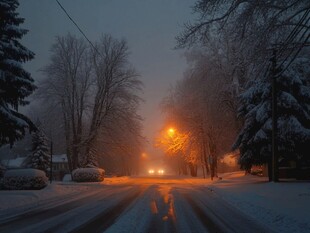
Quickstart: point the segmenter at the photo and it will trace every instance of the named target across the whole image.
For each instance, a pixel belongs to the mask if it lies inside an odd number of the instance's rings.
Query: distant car
[[[159,169],[156,171],[153,169],[149,169],[148,173],[151,175],[155,175],[155,174],[159,175],[163,175],[164,174],[164,170],[163,169]]]
[[[156,172],[160,175],[163,175],[164,174],[164,170],[163,169],[160,169]]]

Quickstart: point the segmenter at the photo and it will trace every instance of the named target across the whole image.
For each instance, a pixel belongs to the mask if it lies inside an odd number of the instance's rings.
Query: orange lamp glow
[[[174,136],[175,132],[175,129],[174,128],[170,128],[168,131],[168,135],[171,137]]]

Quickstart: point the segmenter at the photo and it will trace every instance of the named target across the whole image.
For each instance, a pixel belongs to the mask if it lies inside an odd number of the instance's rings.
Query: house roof
[[[21,167],[21,166],[24,161],[26,157],[20,157],[13,159],[9,159],[1,160],[1,164],[5,166],[5,167],[12,168],[17,168]]]
[[[17,157],[19,158],[11,159],[5,159],[0,161],[0,163],[4,166],[8,168],[18,168],[22,167],[22,165],[26,157]],[[67,157],[66,154],[62,154],[60,155],[53,155],[52,160],[53,163],[68,163]]]

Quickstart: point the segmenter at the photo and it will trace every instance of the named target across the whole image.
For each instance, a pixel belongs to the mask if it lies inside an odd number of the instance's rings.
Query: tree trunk
[[[272,161],[271,158],[268,162],[268,178],[270,183],[273,179],[272,180],[273,176],[272,178],[273,170],[272,165]]]
[[[197,165],[196,165],[189,163],[190,173],[192,177],[197,177]]]
[[[204,165],[202,164],[203,178],[205,179],[206,178],[205,169]]]
[[[209,168],[207,154],[205,141],[203,137],[203,153],[205,168],[206,168],[206,172],[208,175],[210,171]]]

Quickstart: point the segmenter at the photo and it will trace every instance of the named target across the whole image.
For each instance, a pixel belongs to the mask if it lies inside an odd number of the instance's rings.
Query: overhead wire
[[[88,42],[94,50],[95,51],[100,55],[101,55],[97,48],[97,46],[96,48],[92,42],[91,42],[83,31],[73,19],[62,5],[58,0],[55,0],[59,6],[70,20],[76,27],[79,31],[84,37]]]
[[[280,44],[284,45],[278,50],[277,58],[281,57],[288,48],[289,45],[293,43],[294,40],[302,30],[303,29],[302,25],[304,24],[307,25],[310,19],[308,16],[310,12],[310,9],[307,9],[303,15],[293,29],[289,34],[283,43]],[[310,33],[299,47],[298,50],[285,68],[281,70],[280,74],[278,74],[278,76],[282,74],[284,71],[288,69],[288,68],[296,58],[301,50],[307,42],[310,37]],[[277,67],[281,67],[287,61],[294,51],[298,46],[298,44],[302,39],[305,35],[309,29],[309,27],[308,27],[299,38],[299,40],[295,48],[291,48],[291,51],[283,60],[280,66]],[[263,77],[264,77],[269,73],[271,65],[269,64],[266,69],[264,65],[261,70],[257,74],[255,79],[260,76],[260,74],[264,71],[265,71]]]
[[[303,23],[308,15],[310,11],[310,9],[307,9],[306,11],[300,19],[293,29],[282,44],[283,44],[282,48],[279,49],[278,53],[278,57],[281,57],[286,49],[287,49],[288,45],[292,43],[295,37],[302,31],[302,27],[301,27]]]
[[[297,57],[300,52],[309,39],[310,37],[310,32],[308,35],[301,46],[299,47],[297,51],[293,57],[286,66],[285,68],[281,70],[281,72],[278,76],[284,73],[289,67]],[[279,67],[281,67],[284,63],[284,61],[283,61]],[[306,31],[304,34],[305,36]]]
[[[310,9],[307,9],[306,11],[299,20],[298,22],[293,29],[289,34],[285,40],[285,41],[280,44],[284,45],[278,49],[277,56],[278,58],[281,57],[288,48],[289,45],[292,44],[293,41],[296,36],[302,31],[302,27],[301,27],[304,22],[310,11]],[[262,67],[257,73],[254,80],[256,80],[264,71],[263,77],[265,77],[267,75],[270,68],[269,64],[266,69],[265,65],[262,65]],[[284,62],[290,57],[293,52],[293,49],[291,49],[291,51],[289,55],[284,59]],[[309,18],[306,23],[306,25],[309,20]],[[267,63],[267,62],[268,61],[264,62]]]
[[[298,48],[297,52],[294,55],[288,63],[285,68],[281,69],[281,71],[279,75],[283,74],[293,62],[296,58],[309,39],[310,37],[310,32],[307,37],[303,41],[304,36],[306,35],[309,30],[309,27],[307,27],[305,31],[303,33],[299,38],[296,46],[295,47],[291,49],[291,51],[281,63],[278,67],[280,67],[281,68],[288,60],[294,52],[294,50]],[[294,39],[295,39],[302,30],[304,28],[301,26],[304,22],[306,26],[310,20],[309,14],[310,13],[310,9],[308,9],[305,13],[303,19],[303,21],[299,24],[297,24],[295,28],[293,30],[298,27],[300,27],[301,28],[297,34],[294,35],[296,36],[291,38]],[[288,47],[289,43],[286,43],[286,45],[282,46],[286,48],[284,49],[288,49]],[[292,39],[291,41],[290,43],[292,43]],[[306,18],[308,17],[308,19]],[[286,41],[288,41],[287,39]]]

